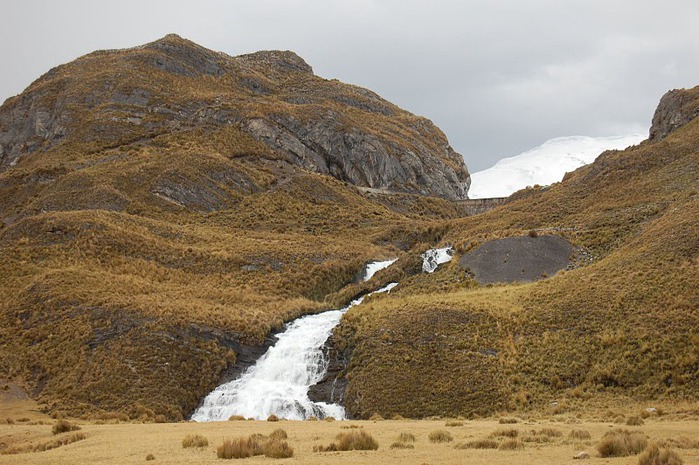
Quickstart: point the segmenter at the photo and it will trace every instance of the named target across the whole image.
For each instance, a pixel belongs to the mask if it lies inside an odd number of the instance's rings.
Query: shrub
[[[587,440],[591,439],[591,434],[586,430],[574,429],[569,433],[568,437],[569,439],[580,440]]]
[[[518,439],[510,439],[503,441],[499,446],[499,450],[519,450],[524,449],[524,444]]]
[[[294,452],[293,448],[285,441],[280,439],[270,439],[265,443],[263,447],[264,455],[271,458],[289,458],[293,456]],[[284,431],[282,430],[275,430],[278,431]]]
[[[155,456],[151,453],[148,453],[145,459],[147,461],[151,461],[155,460]]]
[[[644,424],[644,423],[643,419],[638,416],[633,416],[626,419],[626,425],[631,426],[640,426]]]
[[[635,455],[641,452],[647,445],[647,439],[641,432],[629,432],[628,430],[616,429],[605,434],[596,447],[601,457],[617,457]]]
[[[498,421],[501,424],[514,424],[519,423],[519,419],[512,417],[500,417]]]
[[[414,449],[414,445],[412,444],[408,444],[400,441],[396,441],[391,444],[390,448],[393,449]]]
[[[498,429],[500,430],[493,431],[490,436],[493,437],[504,437],[515,438],[517,437],[519,433],[517,429]]]
[[[543,428],[538,431],[531,432],[537,435],[544,436],[552,438],[557,437],[561,437],[564,435],[561,431],[554,428]]]
[[[378,450],[378,442],[370,435],[364,431],[351,431],[338,434],[336,437],[336,442],[334,442],[325,447],[321,446],[314,446],[314,452],[349,451],[350,450]]]
[[[275,422],[279,421],[279,418],[274,414],[272,414],[268,416],[267,421],[271,422]]]
[[[653,443],[648,446],[641,454],[638,461],[638,465],[682,465],[683,461],[679,455],[674,450],[665,448],[660,448],[657,444]]]
[[[52,431],[54,435],[70,431],[80,430],[80,426],[70,423],[69,421],[61,419],[56,422],[52,427]]]
[[[453,439],[452,435],[448,431],[442,430],[435,430],[430,433],[428,437],[431,443],[438,443],[451,442]]]
[[[497,449],[499,445],[497,441],[487,438],[489,439],[483,439],[471,441],[465,443],[461,443],[456,446],[457,449]]]
[[[257,455],[262,455],[263,451],[257,439],[253,437],[240,437],[234,439],[226,440],[222,445],[217,448],[217,457],[222,459],[243,458],[251,457]]]
[[[271,439],[276,440],[283,440],[288,438],[286,431],[280,428],[276,428],[268,437]]]
[[[208,446],[208,439],[198,434],[192,435],[191,434],[186,436],[182,441],[182,447],[184,448],[197,447],[202,448]]]

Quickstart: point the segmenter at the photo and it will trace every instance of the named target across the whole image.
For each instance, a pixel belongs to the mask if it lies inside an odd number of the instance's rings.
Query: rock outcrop
[[[651,127],[649,133],[649,140],[661,140],[674,131],[683,126],[699,115],[699,87],[695,87],[691,89],[677,89],[669,91],[662,97],[654,114]]]
[[[68,143],[88,145],[91,150],[127,145],[137,141],[146,142],[159,135],[205,127],[208,131],[229,126],[241,132],[238,138],[251,137],[266,146],[266,153],[257,154],[269,159],[282,159],[304,170],[325,174],[361,187],[433,196],[454,200],[467,198],[470,176],[461,156],[450,147],[444,134],[427,119],[410,114],[368,90],[315,76],[312,69],[302,58],[290,51],[266,51],[234,57],[209,50],[175,35],[169,35],[155,42],[130,49],[95,52],[53,69],[37,80],[21,95],[8,99],[0,109],[0,173],[37,153]]]

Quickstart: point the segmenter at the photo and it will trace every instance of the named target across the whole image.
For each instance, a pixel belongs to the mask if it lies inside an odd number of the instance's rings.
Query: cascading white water
[[[421,256],[423,259],[423,264],[422,268],[424,272],[431,273],[435,271],[438,267],[441,264],[449,262],[452,258],[454,252],[452,247],[448,246],[448,247],[426,250]]]
[[[234,414],[248,418],[265,419],[273,414],[280,418],[292,420],[301,420],[314,416],[320,418],[331,416],[337,419],[345,419],[345,411],[342,405],[311,401],[308,396],[308,389],[322,379],[328,369],[321,348],[345,312],[350,308],[361,303],[364,297],[360,297],[345,308],[302,317],[287,324],[285,331],[279,334],[276,344],[239,378],[219,386],[207,396],[191,418],[195,421],[224,421]],[[382,262],[374,262],[367,265],[365,281],[379,270],[390,266],[395,260]],[[398,283],[392,283],[373,293],[391,291]]]

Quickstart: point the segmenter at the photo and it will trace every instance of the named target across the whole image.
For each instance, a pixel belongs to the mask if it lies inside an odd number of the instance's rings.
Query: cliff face
[[[465,199],[471,179],[461,157],[451,149],[444,134],[429,121],[406,112],[368,90],[315,76],[310,66],[293,52],[269,51],[234,57],[211,51],[173,34],[158,41],[132,49],[95,52],[53,69],[37,80],[21,95],[8,99],[0,109],[0,172],[29,161],[36,153],[76,144],[71,150],[96,150],[139,142],[147,144],[157,136],[199,128],[230,128],[238,139],[252,138],[263,144],[256,154],[267,159],[283,159],[302,169],[328,175],[358,186],[457,199]]]
[[[691,89],[677,89],[669,91],[662,97],[652,119],[652,125],[649,132],[649,140],[662,140],[672,132],[686,124],[699,115],[699,87],[695,87]]]

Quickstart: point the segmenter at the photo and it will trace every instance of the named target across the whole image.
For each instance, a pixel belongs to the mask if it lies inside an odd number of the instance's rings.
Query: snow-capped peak
[[[566,172],[572,171],[595,160],[603,151],[613,149],[624,149],[640,142],[647,137],[639,133],[621,136],[599,137],[576,136],[560,137],[549,140],[537,147],[515,156],[501,159],[493,167],[471,174],[471,186],[468,194],[471,199],[508,196],[520,189],[537,184],[546,185],[561,181]]]

